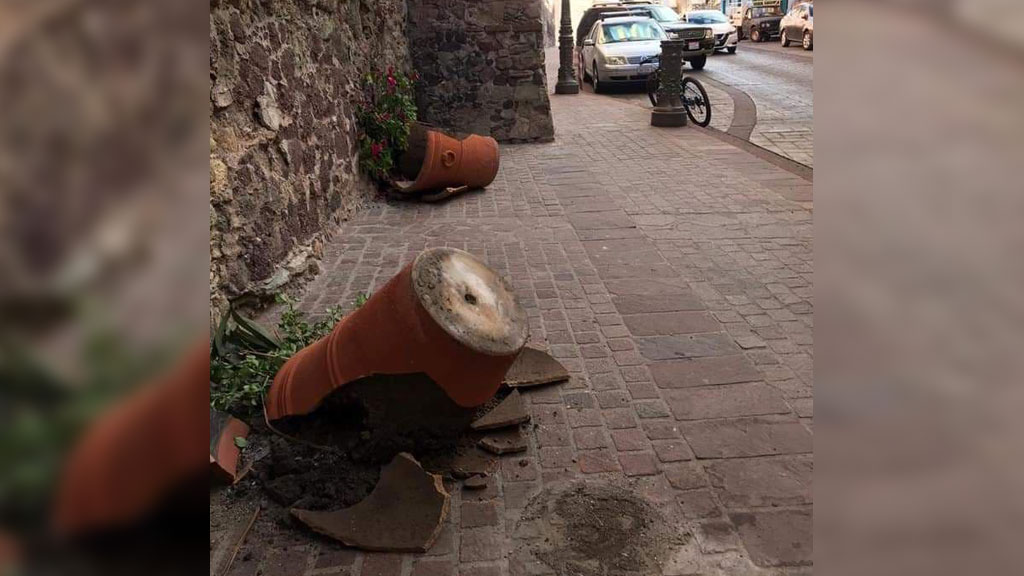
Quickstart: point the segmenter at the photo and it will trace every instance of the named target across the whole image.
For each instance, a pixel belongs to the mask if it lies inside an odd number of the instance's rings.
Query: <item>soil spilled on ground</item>
[[[410,452],[428,471],[452,478],[452,462],[459,451],[473,449],[482,434],[469,429],[470,422],[494,407],[510,391],[503,389],[486,405],[473,409],[461,408],[451,401],[439,386],[423,374],[376,376],[350,383],[329,396],[317,410],[308,415],[274,421],[272,431],[261,418],[251,422],[249,442],[240,465],[241,470],[253,458],[252,469],[242,481],[221,491],[211,499],[211,514],[222,518],[224,526],[242,521],[229,513],[232,508],[249,513],[259,505],[262,511],[246,543],[247,549],[269,539],[320,539],[290,516],[289,509],[336,510],[354,505],[370,494],[379,479],[380,468],[400,452]]]
[[[686,537],[676,534],[659,510],[647,501],[626,488],[595,482],[576,482],[563,487],[544,490],[530,501],[517,526],[517,537],[524,539],[516,553],[539,560],[560,575],[577,576],[658,575],[672,545],[685,543]]]

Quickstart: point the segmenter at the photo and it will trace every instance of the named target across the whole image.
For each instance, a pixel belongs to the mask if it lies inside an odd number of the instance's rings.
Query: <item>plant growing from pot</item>
[[[415,73],[411,75],[389,68],[384,72],[366,75],[363,88],[363,98],[356,106],[356,117],[359,128],[360,167],[378,182],[389,182],[396,167],[398,157],[407,149],[409,134],[417,116],[412,87],[417,77]]]

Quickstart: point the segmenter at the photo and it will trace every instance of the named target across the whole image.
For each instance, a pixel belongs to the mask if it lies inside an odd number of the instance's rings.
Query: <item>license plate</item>
[[[691,51],[700,49],[700,45],[699,42],[692,41],[687,43],[687,49]]]

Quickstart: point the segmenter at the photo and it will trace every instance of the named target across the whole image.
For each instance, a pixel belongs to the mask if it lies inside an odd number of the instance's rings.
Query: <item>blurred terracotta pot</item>
[[[202,446],[210,440],[203,416],[209,410],[209,342],[205,338],[160,379],[136,391],[104,413],[87,430],[66,461],[56,496],[54,519],[56,529],[66,535],[111,528],[118,528],[139,520],[159,507],[175,489],[204,471]]]
[[[425,373],[460,407],[478,406],[493,397],[506,373],[527,340],[528,322],[524,311],[503,279],[468,252],[447,248],[436,248],[425,251],[405,267],[360,308],[343,319],[328,336],[298,352],[278,372],[266,398],[267,417],[271,420],[312,412],[334,389],[369,375]]]
[[[425,138],[425,150],[423,154],[422,164],[414,181],[410,184],[396,183],[397,188],[403,193],[438,190],[450,187],[467,186],[471,188],[482,188],[490,184],[496,177],[499,166],[499,150],[497,142],[493,138],[476,135],[470,135],[464,139],[456,139],[438,131],[417,129],[412,132],[411,139]],[[412,142],[410,148],[417,149],[423,147],[423,143]],[[410,154],[418,157],[420,153]]]

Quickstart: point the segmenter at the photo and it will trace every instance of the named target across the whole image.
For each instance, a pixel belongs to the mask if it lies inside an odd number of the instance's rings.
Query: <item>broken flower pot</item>
[[[423,252],[413,262],[406,266],[360,308],[348,315],[324,338],[298,352],[278,372],[266,398],[266,413],[269,420],[310,413],[334,390],[366,376],[424,373],[457,405],[466,408],[478,407],[494,396],[508,370],[525,344],[528,336],[527,316],[508,285],[499,275],[469,253],[452,248],[435,248]]]
[[[450,496],[444,487],[440,476],[426,472],[412,456],[402,452],[382,469],[379,482],[365,499],[351,507],[332,512],[292,509],[291,514],[314,531],[335,539],[346,545],[372,551],[426,552],[437,539],[449,510]]]
[[[410,136],[412,152],[407,155],[419,160],[422,152],[422,161],[414,180],[410,182],[395,182],[395,189],[404,194],[437,191],[452,187],[481,188],[488,186],[495,178],[498,172],[500,155],[497,142],[493,138],[476,135],[470,135],[463,139],[454,138],[439,131],[426,129],[416,124]],[[411,166],[405,166],[404,171],[412,171]],[[414,165],[415,161],[402,163]]]

